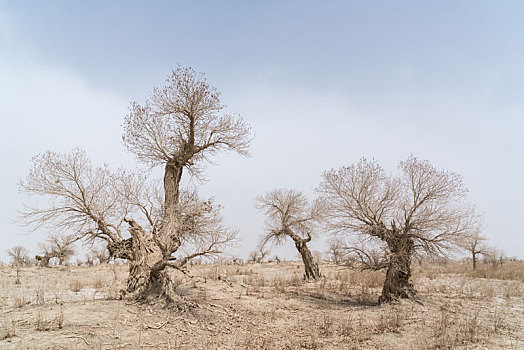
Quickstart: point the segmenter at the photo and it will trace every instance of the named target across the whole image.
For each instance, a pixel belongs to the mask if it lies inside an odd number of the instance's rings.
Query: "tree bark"
[[[476,253],[474,251],[472,254],[472,260],[473,268],[475,271],[477,263],[476,257]]]
[[[173,283],[166,268],[169,264],[169,258],[172,253],[176,252],[181,244],[178,207],[180,190],[179,190],[183,167],[183,163],[174,159],[166,164],[164,178],[164,187],[165,193],[163,222],[158,232],[149,232],[145,230],[133,219],[125,219],[130,226],[129,231],[132,237],[122,241],[110,242],[107,246],[111,257],[127,259],[129,263],[129,273],[126,288],[120,292],[122,298],[135,300],[156,299],[161,298],[168,301],[174,301],[176,296]]]
[[[161,228],[158,233],[158,243],[162,245],[161,249],[163,250],[164,258],[168,257],[174,252],[176,252],[181,244],[180,238],[179,217],[178,207],[180,192],[180,183],[183,171],[183,162],[176,160],[172,160],[166,164],[164,178],[164,189],[165,193],[164,206],[164,216]]]
[[[314,260],[312,255],[304,240],[299,239],[295,241],[295,245],[297,249],[301,255],[304,265],[305,271],[304,275],[305,279],[317,279],[321,277],[320,271],[318,265]]]
[[[412,254],[414,250],[414,245],[412,239],[401,237],[396,237],[396,238],[388,241],[391,253],[389,260],[389,265],[386,274],[386,278],[383,287],[382,293],[379,299],[379,303],[395,301],[404,298],[411,298],[415,296],[416,292],[411,282],[410,284],[411,271],[410,267]]]
[[[170,277],[166,270],[167,263],[162,250],[153,234],[144,230],[134,220],[127,220],[131,226],[130,230],[132,237],[132,244],[131,248],[133,255],[133,259],[129,261],[129,274],[126,287],[122,292],[122,297],[129,299],[139,300],[163,298],[173,302],[174,294],[174,287]]]
[[[165,168],[164,181],[165,198],[164,205],[164,216],[161,228],[157,233],[148,232],[132,219],[126,220],[130,226],[131,238],[123,245],[116,245],[108,246],[113,257],[117,251],[121,256],[126,256],[129,261],[129,274],[126,287],[122,292],[122,298],[140,300],[160,298],[173,301],[175,297],[173,283],[166,269],[168,259],[173,252],[177,251],[181,243],[180,239],[178,210],[179,190],[183,167],[180,162],[174,160],[167,163]]]

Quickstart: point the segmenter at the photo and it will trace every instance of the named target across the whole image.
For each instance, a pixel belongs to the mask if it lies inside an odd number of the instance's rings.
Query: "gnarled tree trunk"
[[[295,245],[297,249],[301,255],[305,270],[305,274],[304,275],[305,279],[317,279],[321,277],[320,271],[318,265],[315,261],[305,241],[301,239],[295,239]]]
[[[414,297],[416,293],[412,283],[410,283],[411,271],[410,267],[411,259],[414,249],[414,245],[411,239],[403,237],[395,237],[388,241],[388,245],[390,249],[389,265],[386,274],[386,278],[383,287],[382,293],[379,299],[379,303],[394,301],[404,298],[409,298]]]
[[[175,297],[173,284],[166,268],[169,264],[169,258],[173,252],[177,251],[180,244],[180,237],[177,208],[179,197],[179,186],[183,168],[177,163],[169,162],[166,166],[164,178],[165,199],[164,206],[165,211],[161,229],[157,232],[148,232],[132,219],[126,219],[130,226],[131,237],[125,241],[107,244],[111,257],[123,258],[129,260],[129,274],[126,287],[121,293],[123,298],[129,299],[142,300],[150,298],[164,298],[172,302]]]
[[[126,288],[123,293],[126,298],[133,299],[145,299],[154,290],[158,289],[163,283],[159,274],[164,268],[160,269],[163,259],[162,251],[156,243],[152,234],[143,230],[138,224],[131,222],[131,226],[130,231],[132,235],[132,249],[134,259],[130,261],[129,270],[129,274]]]

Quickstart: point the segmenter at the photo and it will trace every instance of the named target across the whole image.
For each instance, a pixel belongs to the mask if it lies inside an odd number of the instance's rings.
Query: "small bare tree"
[[[306,279],[316,279],[320,277],[320,273],[318,265],[314,260],[310,250],[307,245],[311,240],[316,228],[316,224],[320,221],[323,212],[321,203],[318,200],[309,205],[307,198],[301,193],[293,190],[274,190],[266,194],[257,198],[256,207],[264,212],[267,217],[267,232],[262,239],[262,246],[268,243],[279,244],[283,243],[285,239],[290,238],[294,241],[296,247],[302,258],[304,265]]]
[[[259,245],[256,250],[252,251],[249,255],[249,259],[248,260],[252,263],[259,263],[263,262],[263,261],[270,252],[270,250],[266,249],[263,245]]]
[[[487,246],[482,254],[483,256],[484,263],[490,263],[495,269],[498,265],[502,266],[505,260],[505,253],[504,251],[493,246]]]
[[[42,251],[43,249],[45,259],[40,260],[43,262],[47,257],[47,263],[49,259],[54,257],[58,259],[58,264],[63,266],[63,263],[68,261],[75,253],[75,249],[73,245],[76,240],[76,237],[67,235],[63,235],[58,233],[54,233],[49,235],[47,239],[47,244],[41,246]]]
[[[39,242],[38,245],[40,250],[39,254],[35,255],[35,260],[37,261],[37,265],[41,267],[49,267],[50,261],[53,257],[55,257],[50,246],[47,244]]]
[[[462,240],[460,244],[462,248],[469,252],[471,256],[472,260],[472,266],[475,270],[477,266],[478,256],[483,255],[489,254],[490,248],[486,243],[487,238],[482,235],[479,228],[472,231],[472,233],[465,235]]]
[[[97,259],[99,264],[105,264],[109,263],[110,259],[110,256],[107,247],[102,246],[98,245],[94,245],[90,250],[89,256],[87,260],[88,265],[92,265],[94,259]]]
[[[220,102],[219,93],[207,83],[203,75],[190,68],[179,67],[168,78],[164,87],[154,89],[150,99],[143,104],[131,103],[130,112],[124,120],[124,144],[141,161],[151,166],[163,166],[164,172],[163,182],[151,181],[148,176],[122,171],[112,173],[108,167],[93,167],[84,152],[75,149],[72,154],[64,155],[48,152],[33,158],[33,167],[21,189],[51,198],[52,204],[44,208],[27,208],[24,217],[27,223],[37,225],[49,224],[53,227],[73,231],[78,239],[104,240],[112,257],[128,259],[130,268],[127,284],[123,294],[126,298],[141,299],[154,295],[172,299],[174,288],[166,268],[181,268],[192,257],[220,253],[236,234],[221,225],[220,206],[191,194],[184,196],[185,191],[180,188],[184,170],[201,179],[203,167],[219,151],[232,151],[247,156],[250,140],[250,130],[240,117],[222,114],[224,107]],[[193,244],[196,250],[187,256],[175,257],[183,243]],[[130,238],[123,229],[127,225]]]
[[[16,246],[7,250],[8,255],[11,259],[11,265],[16,266],[24,266],[28,264],[29,264],[30,259],[29,257],[29,253],[28,249],[22,246]]]
[[[341,235],[356,234],[371,242],[375,252],[367,252],[365,245],[355,249],[359,259],[371,262],[376,261],[377,268],[387,267],[386,279],[378,302],[384,302],[415,296],[415,290],[410,280],[411,274],[410,262],[416,251],[421,250],[430,255],[445,254],[449,249],[456,248],[459,240],[471,230],[475,222],[471,207],[464,200],[467,191],[460,176],[454,173],[437,169],[427,161],[421,161],[411,155],[407,160],[399,163],[400,175],[396,177],[387,174],[377,162],[364,159],[353,165],[325,172],[318,191],[328,206],[328,227],[333,233]],[[380,258],[376,258],[376,252],[384,251]]]
[[[347,262],[347,255],[344,243],[343,242],[340,238],[333,238],[328,241],[328,248],[326,252],[327,255],[332,262],[338,265],[339,264],[343,264],[341,263]]]
[[[15,283],[20,285],[20,268],[23,266],[28,265],[30,261],[28,249],[22,246],[16,246],[6,250],[11,259],[11,265],[16,268],[16,279]]]

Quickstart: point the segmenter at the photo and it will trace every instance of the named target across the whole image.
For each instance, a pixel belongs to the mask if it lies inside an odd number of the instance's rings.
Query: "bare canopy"
[[[198,169],[201,160],[209,161],[211,156],[222,150],[234,151],[242,155],[247,155],[250,142],[250,129],[241,117],[227,114],[219,115],[224,108],[220,101],[220,97],[216,89],[208,84],[203,73],[197,73],[193,69],[178,67],[171,76],[166,79],[166,86],[162,88],[155,88],[150,98],[146,103],[141,105],[136,102],[131,103],[130,112],[124,121],[124,131],[123,140],[129,151],[135,154],[139,160],[152,165],[164,165],[178,161],[191,170]]]
[[[328,227],[333,233],[344,236],[355,234],[363,238],[373,250],[366,252],[366,244],[349,252],[360,254],[368,263],[375,260],[376,266],[388,268],[380,302],[413,296],[415,291],[410,281],[410,262],[414,254],[421,251],[430,255],[442,254],[455,247],[464,236],[470,232],[475,220],[471,207],[464,201],[467,191],[460,176],[455,173],[437,169],[427,161],[410,156],[407,160],[399,163],[400,174],[396,176],[388,175],[376,161],[363,158],[357,163],[350,166],[325,172],[318,190],[328,205]],[[383,251],[381,259],[377,259],[377,253]]]

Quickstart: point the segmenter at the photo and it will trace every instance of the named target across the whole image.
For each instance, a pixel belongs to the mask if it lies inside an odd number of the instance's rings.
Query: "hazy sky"
[[[95,162],[133,167],[135,163],[121,143],[121,123],[131,100],[143,101],[178,63],[206,72],[208,80],[222,92],[222,99],[230,112],[241,113],[256,133],[249,159],[233,155],[218,156],[217,165],[208,167],[202,191],[223,204],[226,222],[240,230],[241,240],[234,254],[245,257],[254,248],[265,219],[253,208],[254,197],[274,188],[295,188],[312,196],[324,170],[353,163],[363,156],[374,158],[393,172],[398,162],[411,154],[430,161],[438,167],[462,173],[472,201],[486,217],[485,235],[508,255],[524,258],[524,232],[520,221],[524,205],[524,3],[520,1],[252,1],[0,1],[0,158],[0,260],[7,261],[6,249],[22,243],[36,253],[36,242],[44,239],[46,232],[28,233],[16,223],[16,211],[33,200],[18,192],[17,181],[27,173],[32,155],[49,150],[67,152],[76,146],[86,150]],[[294,256],[292,243],[281,252]]]

